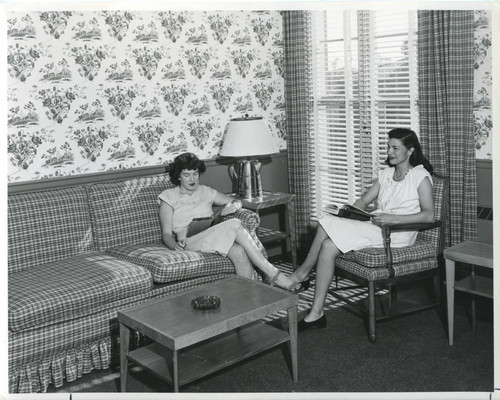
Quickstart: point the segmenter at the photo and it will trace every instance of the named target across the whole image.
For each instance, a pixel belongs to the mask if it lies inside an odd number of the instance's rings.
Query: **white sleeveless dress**
[[[216,253],[226,256],[229,250],[235,242],[236,230],[231,228],[230,224],[237,224],[242,222],[236,219],[231,219],[217,224],[193,236],[186,238],[187,228],[190,222],[195,218],[209,217],[213,215],[212,206],[217,194],[216,190],[204,185],[199,185],[196,191],[190,194],[180,193],[180,186],[164,190],[158,197],[159,204],[163,201],[170,205],[173,209],[173,231],[179,240],[185,239],[186,243],[185,250]]]
[[[380,171],[378,176],[380,187],[377,199],[377,209],[372,213],[405,214],[413,214],[421,211],[418,190],[420,184],[427,176],[432,184],[432,178],[430,174],[421,164],[410,170],[402,181],[393,181],[394,170],[391,166]],[[357,250],[368,247],[383,247],[383,238],[381,228],[370,221],[360,221],[337,217],[326,213],[319,222],[338,249],[344,253],[353,250]],[[403,231],[391,233],[391,247],[403,247],[414,243],[418,232],[414,231]]]

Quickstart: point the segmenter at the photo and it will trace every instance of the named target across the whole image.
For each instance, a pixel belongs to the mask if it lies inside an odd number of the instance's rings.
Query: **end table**
[[[484,297],[493,298],[493,282],[491,278],[477,275],[474,272],[474,266],[493,268],[493,246],[489,244],[475,241],[466,241],[444,250],[444,255],[446,267],[447,308],[448,316],[449,345],[453,345],[454,302],[454,291],[460,291]],[[471,275],[455,283],[455,262],[459,262],[472,265],[472,271]],[[472,325],[474,331],[475,329],[475,304],[474,297],[472,297]]]
[[[295,229],[295,195],[286,193],[264,191],[262,197],[254,197],[250,199],[243,198],[234,193],[227,195],[240,200],[245,208],[255,211],[259,215],[260,210],[273,207],[278,206],[280,213],[285,211],[286,217],[285,227],[280,226],[280,230],[277,231],[265,228],[259,227],[257,233],[258,237],[264,245],[271,242],[281,241],[283,257],[287,254],[287,241],[290,241],[291,254],[293,269],[297,269],[297,263]]]

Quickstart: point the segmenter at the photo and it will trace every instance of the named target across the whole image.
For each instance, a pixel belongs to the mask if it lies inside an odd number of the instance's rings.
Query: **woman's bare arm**
[[[214,205],[219,206],[227,204],[233,202],[235,199],[232,197],[231,197],[219,192],[217,192],[217,194],[214,200]]]
[[[222,215],[227,215],[235,212],[240,209],[242,205],[241,201],[232,197],[226,195],[219,192],[217,192],[217,194],[214,200],[214,205],[218,206],[222,205],[226,205],[226,206],[222,212]]]
[[[160,205],[159,216],[160,216],[160,220],[162,235],[162,241],[168,248],[172,250],[176,249],[177,243],[172,235],[173,231],[173,208],[165,202],[163,200]]]
[[[379,191],[380,185],[378,179],[375,179],[373,183],[373,184],[368,191],[363,194],[361,198],[354,202],[353,206],[354,206],[363,210],[365,210],[367,206],[371,203],[377,198]]]

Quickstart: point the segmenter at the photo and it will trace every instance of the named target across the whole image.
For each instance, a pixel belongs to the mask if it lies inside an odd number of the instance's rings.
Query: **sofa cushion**
[[[413,245],[399,248],[395,247],[392,248],[393,264],[397,264],[416,261],[434,257],[436,252],[434,246],[430,243],[418,239]],[[365,248],[345,253],[342,257],[347,260],[354,261],[363,266],[373,268],[386,267],[386,257],[384,248]]]
[[[13,274],[9,277],[8,294],[8,313],[9,331],[20,331],[35,327],[39,324],[76,318],[91,313],[94,308],[114,301],[148,291],[152,286],[152,278],[148,270],[140,266],[97,252],[77,256]]]
[[[119,245],[142,243],[153,243],[161,240],[161,229],[159,219],[159,206],[157,202],[157,196],[164,190],[173,186],[167,174],[130,179],[118,182],[94,184],[88,187],[90,207],[96,245],[98,250],[102,250]]]
[[[12,273],[70,257],[92,251],[94,247],[91,224],[86,192],[83,187],[73,187],[64,189],[9,195],[8,200],[8,265],[9,273]]]
[[[234,273],[234,267],[228,258],[214,253],[208,253],[188,251],[174,251],[169,249],[161,243],[145,245],[140,244],[119,246],[108,249],[106,253],[118,258],[129,261],[147,268],[151,272],[154,282],[163,283],[195,278],[196,277],[213,275],[223,273]]]

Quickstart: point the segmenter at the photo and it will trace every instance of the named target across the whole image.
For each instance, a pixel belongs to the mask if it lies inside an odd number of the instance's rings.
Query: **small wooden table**
[[[444,257],[446,261],[447,310],[448,314],[449,345],[453,345],[454,304],[454,291],[456,290],[493,299],[493,281],[490,277],[479,276],[474,273],[474,265],[490,268],[493,268],[493,246],[489,244],[475,241],[466,241],[444,250]],[[472,265],[472,271],[471,275],[455,283],[455,261]],[[472,317],[473,329],[475,329],[475,302],[473,297],[472,302]]]
[[[294,383],[298,381],[297,332],[297,315],[298,295],[245,278],[235,276],[177,294],[119,311],[118,318],[120,325],[120,363],[121,391],[125,393],[129,361],[137,363],[173,385],[174,391],[178,392],[180,386],[285,342],[289,342],[293,379]],[[191,299],[203,295],[214,295],[221,299],[221,306],[214,310],[198,311],[191,306]],[[283,309],[288,310],[288,332],[264,323],[260,319]],[[154,343],[129,352],[130,330],[135,330],[152,339]]]
[[[285,211],[286,219],[284,228],[280,219],[280,230],[275,230],[259,227],[256,234],[264,245],[271,242],[281,241],[282,250],[282,254],[286,256],[287,250],[287,240],[290,240],[290,245],[293,269],[297,269],[297,250],[295,234],[295,195],[287,193],[263,191],[263,197],[256,197],[249,199],[243,198],[234,193],[228,195],[242,201],[243,207],[255,211],[259,216],[259,211],[268,208],[280,206],[280,218],[282,217],[281,211]]]

